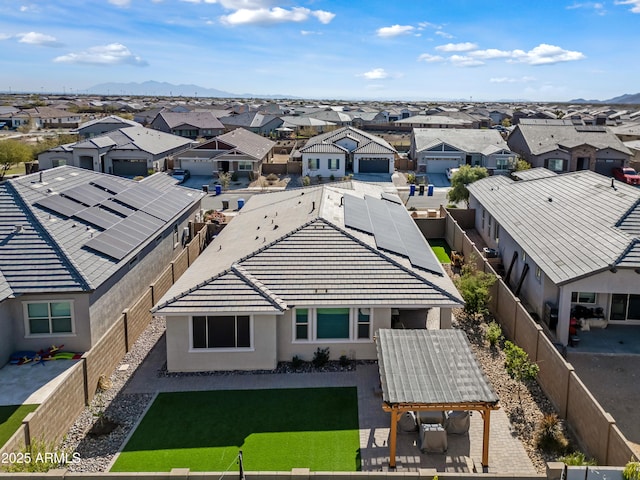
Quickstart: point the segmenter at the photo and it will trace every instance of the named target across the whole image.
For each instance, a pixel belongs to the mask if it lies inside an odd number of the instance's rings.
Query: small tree
[[[636,461],[629,461],[625,466],[622,475],[624,480],[640,480],[640,462]]]
[[[510,377],[518,382],[517,393],[521,403],[520,392],[520,388],[522,383],[527,381],[534,380],[537,376],[539,372],[539,367],[537,364],[529,362],[528,354],[520,347],[510,341],[506,341],[504,349],[505,357],[505,368]]]
[[[521,171],[531,169],[531,164],[521,158],[518,158],[515,163],[514,165],[515,169],[513,170],[517,171]]]
[[[498,344],[503,338],[502,330],[499,324],[494,320],[489,323],[486,330],[485,334],[485,338],[488,342],[492,350],[495,349]]]
[[[453,203],[457,203],[464,200],[468,209],[469,206],[469,192],[467,188],[468,185],[480,179],[487,177],[488,175],[486,168],[476,166],[472,167],[468,165],[462,165],[459,169],[451,178],[451,187],[447,194],[448,200]]]
[[[229,186],[231,181],[231,174],[228,172],[219,172],[218,177],[219,181],[222,186],[222,188],[226,190]]]
[[[475,262],[471,261],[462,266],[461,276],[454,282],[460,292],[465,302],[464,311],[469,315],[473,315],[480,314],[484,315],[488,313],[488,306],[491,299],[490,293],[490,289],[496,280],[495,276],[486,272],[478,271],[475,266]]]
[[[0,141],[0,181],[4,179],[5,173],[15,165],[33,160],[32,149],[24,143],[20,141],[12,139],[9,139],[4,141]]]

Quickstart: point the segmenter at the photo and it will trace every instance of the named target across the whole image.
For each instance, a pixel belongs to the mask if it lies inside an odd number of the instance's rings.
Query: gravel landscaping
[[[122,446],[133,428],[149,404],[153,394],[125,394],[121,392],[127,381],[165,331],[164,319],[155,317],[132,349],[122,360],[110,378],[111,386],[95,397],[92,404],[78,417],[60,448],[80,453],[81,459],[78,463],[68,465],[69,471],[86,472],[108,471],[115,455]],[[500,399],[500,407],[508,414],[514,429],[539,473],[544,473],[547,462],[557,460],[555,455],[542,453],[536,448],[535,433],[540,422],[545,414],[554,413],[554,408],[536,382],[521,387],[519,397],[517,383],[509,377],[504,368],[504,355],[500,349],[490,349],[484,337],[486,322],[470,319],[461,310],[454,312],[454,326],[466,332],[473,351]],[[116,426],[111,433],[102,435],[91,434],[92,428],[103,416]],[[289,363],[281,363],[277,369],[267,373],[290,373],[294,371],[314,371],[309,362],[294,370]],[[206,372],[186,374],[175,374],[160,370],[158,376],[197,375],[229,375],[231,372]],[[353,369],[353,364],[345,366],[337,362],[329,362],[324,369],[331,371]]]

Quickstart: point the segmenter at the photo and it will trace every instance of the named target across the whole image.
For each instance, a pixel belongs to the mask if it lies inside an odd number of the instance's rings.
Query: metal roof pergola
[[[383,396],[383,410],[391,413],[390,454],[390,468],[396,468],[396,457],[397,425],[400,414],[409,411],[450,410],[474,410],[480,412],[484,423],[482,461],[483,468],[488,466],[488,454],[491,410],[498,409],[498,399],[470,349],[466,334],[459,330],[428,330],[380,329],[377,334],[377,353]]]

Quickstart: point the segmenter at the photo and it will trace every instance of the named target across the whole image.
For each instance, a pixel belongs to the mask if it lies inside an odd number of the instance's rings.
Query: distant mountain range
[[[238,98],[298,98],[294,97],[276,94],[272,95],[241,94],[237,94],[191,84],[176,85],[165,82],[150,81],[146,81],[141,83],[132,82],[128,83],[115,83],[115,82],[99,84],[91,87],[86,90],[88,94],[134,96],[156,96],[191,97]]]
[[[567,103],[586,103],[591,104],[595,103],[608,104],[640,104],[640,92],[635,94],[626,94],[606,100],[586,100],[581,98],[571,100]]]

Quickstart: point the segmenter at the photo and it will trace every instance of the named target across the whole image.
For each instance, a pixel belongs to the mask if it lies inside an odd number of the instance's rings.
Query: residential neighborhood
[[[230,461],[236,473],[307,479],[324,471],[337,478],[357,472],[386,477],[489,474],[501,478],[561,480],[577,473],[567,456],[578,452],[615,477],[640,449],[640,415],[629,408],[639,393],[631,378],[640,352],[640,188],[634,179],[640,167],[640,108],[580,104],[336,101],[100,96],[10,95],[0,109],[0,147],[18,142],[29,147],[29,160],[7,161],[0,189],[0,459],[37,446],[39,438],[79,459],[50,467],[55,478],[149,472],[160,478],[224,471]],[[508,369],[514,351],[520,352],[531,377]],[[553,449],[539,441],[544,421],[553,423]],[[202,448],[198,461],[187,459],[178,452],[185,448]],[[17,472],[0,463],[0,479]]]

